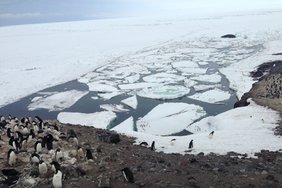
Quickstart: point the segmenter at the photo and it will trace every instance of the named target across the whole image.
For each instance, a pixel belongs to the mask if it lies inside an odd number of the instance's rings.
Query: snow
[[[67,112],[60,112],[57,117],[58,121],[62,123],[75,124],[83,125],[88,126],[92,126],[96,128],[101,128],[106,129],[116,117],[116,114],[112,112],[108,111],[101,111],[103,112],[87,113]]]
[[[70,90],[68,91],[57,93],[53,93],[51,92],[48,96],[48,93],[43,96],[33,98],[32,101],[32,103],[28,105],[28,110],[32,111],[38,109],[46,109],[50,111],[60,111],[70,107],[74,104],[81,98],[90,92],[87,91]]]
[[[134,124],[133,117],[131,117],[127,119],[118,125],[117,124],[114,128],[110,129],[113,130],[119,133],[126,133],[134,131]]]
[[[134,96],[127,98],[121,101],[121,102],[134,109],[138,109],[137,108],[138,103],[137,98],[135,94]]]
[[[191,123],[206,114],[202,107],[196,105],[183,103],[164,103],[159,105],[154,108],[146,115],[142,118],[137,121],[137,126],[138,132],[142,132],[155,135],[167,135],[179,132],[183,130]]]
[[[229,92],[221,90],[216,88],[216,89],[205,91],[206,92],[197,93],[191,96],[188,96],[189,98],[205,102],[210,103],[216,103],[222,101],[224,101],[230,98],[230,96]]]
[[[138,92],[137,93],[138,96],[155,99],[174,99],[185,96],[186,95],[190,92],[190,89],[180,85],[166,85],[164,86],[158,86],[151,88],[147,88],[142,90]]]

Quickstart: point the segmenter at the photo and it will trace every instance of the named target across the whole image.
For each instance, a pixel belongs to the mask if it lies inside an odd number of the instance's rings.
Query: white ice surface
[[[229,92],[221,90],[216,88],[216,89],[206,91],[199,93],[197,93],[191,96],[188,96],[189,98],[205,102],[210,103],[216,103],[222,101],[224,101],[230,98],[230,96]]]
[[[126,112],[130,110],[126,109],[125,109],[123,105],[109,104],[102,104],[104,105],[100,105],[100,109],[101,108],[108,111],[117,112]]]
[[[70,91],[66,91],[58,93],[51,93],[51,95],[36,97],[32,99],[32,103],[28,105],[28,110],[32,111],[38,109],[46,109],[50,111],[60,111],[70,107],[74,104],[81,98],[90,92],[86,91],[70,90],[69,90]]]
[[[143,80],[147,82],[166,83],[173,83],[181,81],[185,79],[185,77],[184,76],[174,75],[176,74],[160,73],[156,73],[158,74],[154,74],[144,77],[143,76]]]
[[[135,94],[134,96],[127,98],[121,101],[121,102],[134,109],[138,109],[137,108],[138,103],[137,98]]]
[[[108,93],[98,93],[97,95],[102,98],[106,100],[108,100],[112,98],[122,94],[122,92],[118,91],[114,92]]]
[[[206,82],[216,83],[220,83],[221,79],[221,76],[217,73],[215,74],[210,74],[197,76],[191,77],[192,80]]]
[[[119,133],[125,133],[134,131],[134,124],[133,117],[131,117],[127,119],[118,125],[117,124],[114,128],[110,129],[113,130]]]
[[[77,124],[81,125],[92,126],[96,128],[101,128],[106,129],[110,124],[116,117],[116,114],[112,112],[108,111],[101,111],[103,112],[90,113],[86,113],[66,112],[60,112],[57,117],[58,121],[59,121],[62,123]]]
[[[167,85],[163,86],[158,86],[144,89],[138,92],[137,91],[137,95],[142,97],[156,99],[173,99],[181,97],[189,93],[190,91],[190,89],[180,85]]]
[[[196,105],[183,103],[164,103],[159,105],[154,108],[146,115],[142,118],[137,121],[137,126],[138,132],[142,132],[155,135],[167,135],[179,132],[183,130],[191,123],[206,114],[202,107]]]

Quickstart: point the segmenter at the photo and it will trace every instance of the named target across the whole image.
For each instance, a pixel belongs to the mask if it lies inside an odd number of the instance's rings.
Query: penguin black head
[[[52,161],[51,165],[52,167],[52,169],[55,173],[59,170],[61,170],[61,166],[60,165],[57,161]]]
[[[70,129],[67,131],[68,139],[71,138],[77,138],[77,136],[74,130],[72,129]]]
[[[132,171],[127,167],[126,167],[121,170],[124,177],[126,181],[130,183],[134,183],[134,177]]]

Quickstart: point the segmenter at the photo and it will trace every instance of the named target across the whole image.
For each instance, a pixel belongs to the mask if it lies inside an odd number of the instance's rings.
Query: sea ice
[[[157,106],[151,110],[148,114],[141,118],[137,122],[137,126],[138,132],[144,132],[149,134],[158,135],[167,135],[179,132],[183,130],[191,123],[206,114],[202,107],[196,105],[183,103],[164,103]]]
[[[32,111],[38,109],[46,109],[50,111],[60,111],[67,108],[71,107],[74,104],[81,98],[90,92],[87,91],[70,90],[68,91],[57,93],[51,93],[51,95],[36,97],[32,99],[32,103],[28,105],[28,110]]]
[[[153,83],[141,82],[137,82],[139,83],[126,84],[122,84],[118,85],[119,88],[123,90],[136,90],[150,87],[154,87],[160,84],[158,83]]]
[[[58,121],[62,122],[60,123],[76,124],[88,126],[92,126],[96,128],[100,128],[107,129],[110,125],[112,121],[116,118],[116,114],[113,112],[107,111],[103,111],[101,112],[90,113],[86,113],[66,112],[60,112],[57,117]]]
[[[97,95],[101,98],[106,99],[104,100],[108,100],[112,98],[122,94],[124,92],[118,91],[114,92],[108,93],[98,93]]]
[[[217,72],[216,74],[211,74],[196,76],[189,78],[196,81],[206,82],[215,83],[220,83],[221,81],[221,74],[220,76]]]
[[[150,88],[146,88],[138,92],[137,93],[138,96],[149,98],[158,99],[173,99],[181,97],[188,94],[190,91],[190,89],[180,85],[165,85],[163,86],[158,86]]]
[[[174,83],[184,80],[185,78],[184,76],[174,75],[176,74],[160,73],[156,73],[158,74],[154,74],[144,77],[143,76],[143,80],[147,82],[166,83]]]
[[[205,102],[210,103],[216,103],[222,101],[224,101],[230,98],[230,96],[229,92],[221,90],[216,88],[216,89],[206,91],[201,93],[197,93],[191,96],[188,96],[189,98]]]
[[[118,125],[117,124],[114,128],[110,129],[113,130],[119,133],[126,133],[134,131],[134,124],[133,117],[130,117],[124,121]]]
[[[126,112],[130,110],[124,108],[123,105],[109,104],[102,104],[104,105],[100,105],[100,109],[101,108],[105,110],[115,112]]]
[[[137,108],[138,103],[137,98],[135,94],[134,96],[127,98],[121,101],[121,102],[134,109],[138,109]]]

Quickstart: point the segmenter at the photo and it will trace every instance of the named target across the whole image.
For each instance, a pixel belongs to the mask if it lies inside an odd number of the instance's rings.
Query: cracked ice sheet
[[[150,87],[154,87],[160,84],[158,83],[152,83],[142,82],[138,82],[140,83],[125,84],[121,84],[117,86],[122,90],[134,90],[146,88]]]
[[[137,98],[135,94],[134,96],[127,98],[121,101],[121,102],[134,109],[138,109],[137,108],[138,103]]]
[[[137,95],[142,97],[156,99],[173,99],[181,97],[188,94],[190,91],[190,89],[180,85],[167,85],[163,86],[158,86],[144,89],[138,92],[137,91]]]
[[[137,126],[138,132],[144,132],[149,134],[158,135],[167,135],[179,132],[183,130],[190,124],[194,121],[207,114],[202,107],[196,105],[184,103],[164,103],[157,106],[151,110],[148,114],[141,118],[137,122]]]
[[[219,84],[214,85],[210,84],[211,85],[194,85],[193,88],[194,88],[196,92],[207,90],[214,89],[215,88],[219,88],[222,86]]]
[[[66,112],[62,112],[58,114],[57,119],[59,122],[63,123],[76,124],[88,126],[92,126],[96,128],[100,128],[107,129],[107,128],[116,117],[116,114],[113,112],[107,111],[104,111],[100,112],[90,113],[86,113]]]
[[[176,75],[174,74],[162,73],[159,73],[155,74],[143,77],[143,80],[147,82],[166,83],[173,83],[181,81],[185,79],[185,77],[183,76]]]
[[[123,94],[123,92],[117,91],[116,92],[106,93],[98,93],[97,95],[102,98],[106,100],[108,100],[119,95]]]
[[[60,111],[70,107],[74,104],[81,98],[90,92],[86,91],[82,91],[74,90],[69,90],[71,91],[67,91],[58,93],[50,93],[52,94],[46,97],[36,97],[32,99],[32,103],[28,105],[28,110],[31,111],[38,109],[46,109],[50,111]]]
[[[210,103],[216,103],[222,101],[224,101],[230,98],[230,96],[229,92],[220,90],[221,89],[213,89],[215,90],[210,90],[205,92],[199,93],[197,93],[191,96],[188,96],[189,98],[205,102]]]

